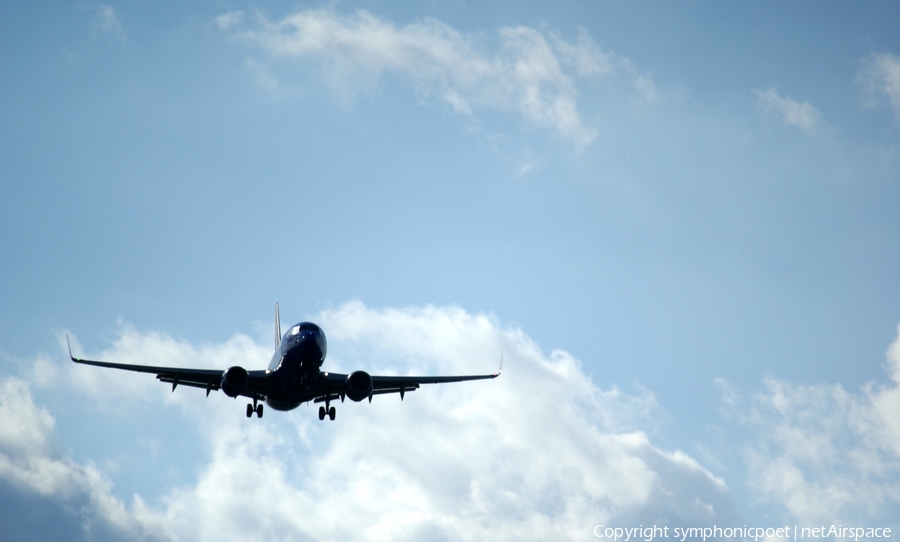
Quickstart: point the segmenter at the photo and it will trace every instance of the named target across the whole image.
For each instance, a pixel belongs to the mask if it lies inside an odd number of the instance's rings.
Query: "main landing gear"
[[[335,407],[332,406],[327,408],[324,406],[320,406],[319,411],[319,420],[323,420],[327,415],[332,422],[335,419],[336,413]]]
[[[257,404],[257,400],[258,399],[254,398],[253,404],[247,404],[246,415],[248,418],[252,417],[254,411],[259,419],[263,416],[263,404]]]

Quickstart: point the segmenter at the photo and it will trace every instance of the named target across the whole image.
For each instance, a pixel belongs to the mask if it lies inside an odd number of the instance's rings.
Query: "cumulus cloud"
[[[352,301],[315,316],[329,336],[328,368],[338,371],[362,368],[376,374],[485,373],[495,369],[493,356],[505,351],[504,374],[497,380],[423,387],[405,397],[378,396],[371,402],[338,404],[337,421],[320,423],[311,407],[287,413],[268,412],[262,420],[244,418],[241,405],[231,400],[202,399],[202,390],[180,389],[174,394],[148,376],[77,366],[79,372],[92,373],[189,398],[198,430],[209,445],[209,458],[193,483],[166,489],[163,499],[146,503],[138,497],[128,507],[115,500],[99,475],[74,484],[112,504],[92,508],[116,520],[123,530],[173,540],[326,539],[406,540],[421,539],[585,539],[597,523],[654,521],[674,526],[737,521],[727,486],[686,453],[656,448],[645,429],[660,408],[649,390],[626,393],[614,387],[601,389],[583,372],[578,361],[562,350],[546,354],[520,330],[501,327],[491,316],[470,314],[458,308],[373,309]],[[254,369],[259,348],[241,335],[221,345],[196,346],[161,335],[122,328],[121,337],[101,355],[116,360],[157,359],[181,363],[194,356],[223,367],[241,357]],[[20,381],[17,404],[28,404],[33,416],[3,416],[1,423],[15,422],[39,435],[31,455],[48,457],[46,439],[52,437],[52,416],[24,400],[28,391]],[[81,376],[71,384],[94,403],[106,391],[97,382]],[[59,459],[70,473],[91,473],[97,469]],[[14,464],[1,478],[16,479],[25,467]],[[144,401],[124,392],[118,402]],[[17,452],[1,447],[4,457]]]
[[[43,540],[48,534],[60,532],[67,540],[117,540],[155,537],[139,519],[140,510],[127,510],[120,501],[110,495],[110,481],[93,465],[78,463],[54,450],[54,419],[46,410],[35,405],[28,384],[22,380],[7,377],[0,382],[0,501],[7,503],[0,510],[0,524],[5,535],[17,540]],[[50,511],[54,517],[43,516]]]
[[[865,517],[867,527],[883,521],[879,526],[900,526],[897,521],[900,504],[900,394],[900,338],[888,350],[887,370],[891,381],[888,386],[871,383],[858,392],[847,391],[840,384],[828,385],[793,384],[772,378],[766,379],[764,391],[754,395],[746,405],[733,389],[726,387],[725,402],[729,410],[756,430],[754,443],[745,448],[749,469],[749,485],[761,499],[779,504],[795,521],[809,525],[855,524]]]
[[[655,100],[656,94],[650,77],[636,73],[627,59],[601,50],[583,29],[574,42],[526,26],[504,27],[498,31],[499,51],[487,53],[488,39],[463,34],[437,19],[429,18],[400,27],[388,20],[363,11],[342,15],[327,9],[312,9],[289,15],[278,22],[259,14],[246,26],[243,12],[228,12],[215,19],[218,26],[238,39],[254,44],[276,57],[289,58],[309,57],[322,60],[329,85],[347,97],[361,87],[370,86],[384,74],[392,73],[407,76],[423,95],[436,95],[459,113],[470,115],[482,108],[518,111],[530,124],[554,130],[581,150],[595,139],[598,130],[585,124],[578,106],[579,90],[578,81],[606,76],[618,71],[633,79],[636,92],[645,99]]]
[[[797,102],[791,98],[780,96],[775,87],[763,91],[754,89],[758,106],[766,112],[777,115],[786,126],[793,126],[800,129],[809,136],[815,136],[823,126],[822,114],[808,102]]]
[[[897,120],[900,120],[900,59],[892,54],[874,54],[863,61],[863,67],[858,79],[865,85],[871,99],[871,105],[876,105],[879,101],[886,99]]]

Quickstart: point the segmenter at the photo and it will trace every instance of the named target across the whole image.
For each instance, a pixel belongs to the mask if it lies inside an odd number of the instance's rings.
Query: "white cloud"
[[[116,15],[113,7],[106,5],[96,5],[83,8],[94,12],[91,22],[91,35],[94,40],[104,37],[110,38],[116,41],[122,42],[126,41],[126,36],[124,28],[122,24]]]
[[[879,99],[886,98],[889,106],[894,113],[896,119],[900,120],[900,59],[891,54],[874,54],[863,61],[863,68],[859,76],[860,81],[862,81],[871,97],[873,106]]]
[[[621,62],[621,60],[613,55],[605,53],[595,44],[586,30],[582,28],[578,32],[578,38],[576,43],[570,43],[554,34],[550,36],[554,49],[562,61],[567,63],[574,68],[576,73],[581,76],[602,75],[609,75],[615,71],[614,62]]]
[[[522,177],[539,168],[541,164],[530,152],[525,152],[520,158],[515,173],[515,177]]]
[[[244,19],[244,11],[231,11],[216,17],[214,20],[218,27],[223,30],[227,30],[242,23]]]
[[[817,109],[807,102],[800,103],[790,98],[779,95],[775,88],[770,88],[764,91],[754,90],[757,100],[758,106],[767,112],[777,114],[785,125],[797,127],[810,136],[815,136],[819,132],[823,125],[822,115]]]
[[[857,393],[848,392],[840,385],[812,385],[792,384],[768,377],[765,382],[765,391],[754,396],[747,415],[739,415],[743,422],[756,429],[755,441],[745,449],[749,467],[749,485],[763,500],[777,503],[796,521],[810,525],[853,524],[864,518],[869,526],[881,521],[896,527],[900,502],[900,362],[900,338],[889,348],[887,369],[891,380],[890,385],[869,384]],[[734,391],[726,387],[725,404],[731,412],[739,413],[745,407]]]
[[[655,91],[648,76],[636,74],[627,59],[599,50],[585,30],[581,30],[575,43],[525,26],[500,28],[499,32],[500,50],[493,55],[485,51],[486,39],[465,35],[439,20],[428,18],[399,28],[390,21],[361,10],[347,16],[326,9],[303,11],[273,22],[258,13],[251,28],[239,29],[242,18],[237,12],[223,15],[216,20],[219,27],[231,31],[236,38],[255,44],[276,57],[296,58],[313,57],[324,62],[328,84],[346,97],[352,96],[360,87],[370,87],[385,73],[396,73],[408,76],[423,95],[436,95],[459,113],[470,114],[482,108],[518,111],[527,121],[539,127],[552,129],[581,149],[589,145],[597,135],[597,129],[585,125],[578,107],[578,80],[608,75],[618,70],[634,79],[635,88],[643,98],[655,99]]]
[[[375,373],[467,373],[492,371],[501,348],[505,353],[505,372],[498,380],[423,387],[405,397],[376,397],[372,404],[339,403],[336,422],[319,422],[312,407],[288,413],[268,412],[262,420],[247,420],[234,400],[204,400],[202,390],[180,389],[174,394],[147,375],[124,374],[93,367],[78,367],[120,380],[138,379],[143,387],[186,398],[211,453],[195,483],[173,488],[158,502],[144,503],[138,496],[131,507],[113,506],[110,513],[127,514],[124,526],[176,540],[322,539],[410,540],[415,539],[587,539],[596,523],[650,521],[692,525],[736,520],[726,485],[683,452],[657,449],[643,430],[659,409],[651,392],[627,394],[616,388],[598,389],[570,354],[557,350],[546,356],[521,330],[501,328],[493,318],[453,308],[370,309],[359,302],[351,302],[317,315],[329,338],[328,367],[335,371],[362,368]],[[200,367],[217,362],[222,368],[243,355],[248,367],[256,368],[257,347],[240,336],[224,344],[198,347],[157,334],[142,334],[125,326],[113,347],[101,354],[111,360],[165,359],[166,364],[191,364],[189,356],[201,357]],[[96,381],[82,377],[70,383],[95,402],[106,392]],[[46,413],[27,418],[49,435],[53,422]],[[124,406],[132,401],[130,389],[115,399]],[[98,493],[110,499],[102,483],[93,484]],[[91,470],[68,462],[69,470]]]
[[[61,521],[75,521],[83,528],[82,534],[99,531],[112,532],[115,539],[153,535],[137,517],[137,510],[127,511],[120,501],[110,495],[111,483],[94,465],[80,464],[54,451],[54,419],[47,411],[35,405],[27,383],[15,378],[8,377],[0,381],[0,483],[0,491],[31,494],[62,507],[48,507],[63,511],[67,518],[43,518],[45,522],[52,524]],[[0,512],[0,524],[6,525],[17,520]],[[69,532],[69,539],[81,539],[78,532]]]

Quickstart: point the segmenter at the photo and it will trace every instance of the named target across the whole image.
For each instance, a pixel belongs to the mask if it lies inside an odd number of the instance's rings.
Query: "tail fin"
[[[279,305],[276,301],[275,308],[275,348],[277,349],[280,347],[281,337],[280,314],[279,311]]]

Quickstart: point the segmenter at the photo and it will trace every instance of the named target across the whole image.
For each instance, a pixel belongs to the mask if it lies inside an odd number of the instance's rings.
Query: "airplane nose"
[[[318,338],[315,334],[310,334],[301,344],[301,348],[302,356],[306,359],[315,358],[317,361],[321,359],[322,355],[322,347]]]

